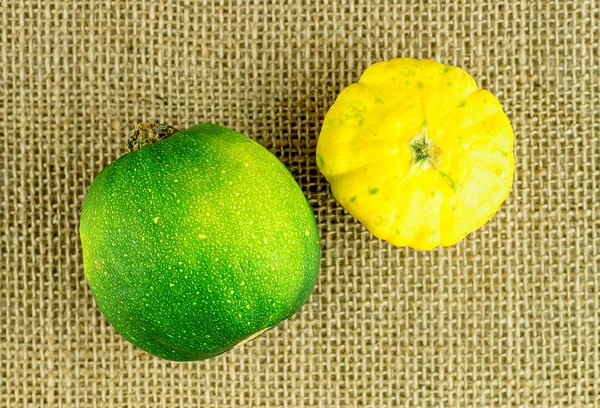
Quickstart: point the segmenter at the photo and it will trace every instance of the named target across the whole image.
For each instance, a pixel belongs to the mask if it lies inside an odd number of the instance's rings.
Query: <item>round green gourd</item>
[[[109,321],[127,340],[154,355],[171,360],[200,360],[218,355],[257,336],[296,313],[310,296],[318,275],[320,255],[319,234],[312,211],[301,190],[285,166],[272,154],[253,140],[234,131],[217,125],[201,124],[149,144],[147,138],[133,140],[129,147],[136,150],[121,157],[98,174],[87,193],[81,215],[80,229],[86,278],[99,307]],[[160,139],[163,129],[173,129],[161,125],[149,134]]]

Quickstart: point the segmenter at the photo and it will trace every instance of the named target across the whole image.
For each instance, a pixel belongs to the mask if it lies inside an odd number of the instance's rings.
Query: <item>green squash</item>
[[[129,143],[133,151],[121,157],[99,173],[87,193],[81,215],[80,228],[85,274],[97,304],[108,320],[127,340],[150,353],[169,360],[202,360],[218,355],[257,336],[296,313],[310,296],[318,275],[320,256],[319,234],[312,210],[301,190],[285,166],[271,153],[253,140],[234,131],[217,125],[201,124],[179,132],[165,126],[151,127],[150,138],[168,137],[158,141],[139,136]]]

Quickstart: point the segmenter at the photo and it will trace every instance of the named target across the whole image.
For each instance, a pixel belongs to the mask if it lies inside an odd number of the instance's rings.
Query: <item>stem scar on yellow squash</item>
[[[408,246],[421,250],[456,244],[466,235],[486,223],[497,211],[510,192],[514,174],[513,129],[498,100],[489,92],[478,87],[474,79],[462,69],[433,61],[401,58],[374,64],[365,71],[359,80],[342,91],[326,115],[317,144],[317,165],[330,184],[334,197],[374,235],[397,246]]]

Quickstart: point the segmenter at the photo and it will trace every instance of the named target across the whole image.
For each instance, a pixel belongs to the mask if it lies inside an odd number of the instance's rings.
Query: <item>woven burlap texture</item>
[[[595,0],[486,0],[434,2],[371,0],[208,2],[126,1],[0,0],[0,407],[202,407],[591,406],[600,404],[600,256],[599,247],[600,119],[600,4]],[[81,205],[90,182],[102,168],[125,152],[127,135],[136,124],[157,119],[181,128],[202,122],[218,123],[240,131],[267,147],[286,164],[306,194],[319,223],[322,247],[321,275],[314,293],[300,313],[254,342],[206,362],[177,363],[156,359],[124,341],[100,313],[85,282],[78,231]],[[500,99],[515,128],[516,175],[511,195],[490,222],[454,247],[425,252],[391,246],[373,237],[333,199],[328,184],[318,171],[314,156],[320,124],[338,93],[372,63],[400,56],[432,59],[463,67]]]

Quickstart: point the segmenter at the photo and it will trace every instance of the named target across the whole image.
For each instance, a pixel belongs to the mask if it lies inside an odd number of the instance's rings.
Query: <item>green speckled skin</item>
[[[221,354],[260,330],[273,327],[299,310],[311,294],[318,275],[320,255],[319,234],[312,211],[301,190],[285,166],[273,155],[253,140],[231,130],[215,125],[201,124],[177,133],[166,139],[123,156],[100,172],[89,189],[82,209],[80,229],[86,278],[98,305],[111,324],[129,341],[152,354],[171,360],[201,360]]]

